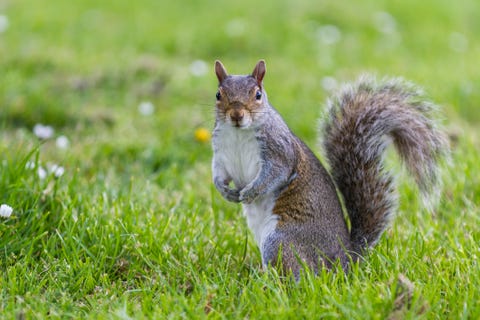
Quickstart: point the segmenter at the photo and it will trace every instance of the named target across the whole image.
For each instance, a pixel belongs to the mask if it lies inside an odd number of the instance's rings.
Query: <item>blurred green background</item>
[[[0,37],[0,119],[7,127],[18,126],[30,127],[39,122],[68,128],[100,121],[111,123],[131,113],[142,99],[152,101],[159,111],[157,117],[173,117],[184,131],[204,120],[210,122],[212,99],[216,84],[212,66],[215,59],[221,59],[231,73],[249,73],[258,59],[266,58],[268,71],[265,81],[272,102],[285,116],[290,124],[309,138],[313,138],[315,124],[305,120],[318,113],[328,91],[335,83],[352,80],[365,71],[380,75],[401,76],[419,83],[437,103],[444,105],[449,117],[457,115],[471,123],[480,122],[480,113],[476,111],[476,102],[480,100],[479,64],[480,6],[476,0],[457,1],[338,1],[334,0],[316,1],[297,0],[224,2],[207,0],[203,1],[54,1],[2,0],[0,7],[3,22]]]
[[[359,0],[172,1],[132,0],[0,0],[0,201],[13,207],[12,218],[0,221],[0,318],[100,318],[104,317],[189,318],[234,314],[232,318],[317,317],[401,319],[397,309],[408,310],[411,319],[424,313],[429,317],[475,318],[478,314],[478,266],[479,140],[477,128],[480,122],[480,3],[476,0]],[[225,202],[212,186],[210,168],[211,148],[208,140],[198,141],[197,130],[213,128],[216,78],[213,72],[214,59],[220,59],[232,74],[249,74],[259,58],[267,61],[265,84],[271,103],[278,109],[294,132],[316,150],[318,119],[328,96],[343,82],[352,81],[365,72],[382,76],[399,76],[417,83],[441,109],[441,117],[454,147],[452,168],[445,170],[445,190],[439,211],[425,213],[407,179],[400,179],[400,217],[370,257],[348,277],[332,272],[290,287],[261,272],[261,259],[238,206]],[[411,303],[397,307],[397,295],[405,295],[397,286],[398,274],[404,274],[416,283]],[[38,137],[38,123],[52,130],[48,139]],[[62,166],[61,178],[53,169]]]

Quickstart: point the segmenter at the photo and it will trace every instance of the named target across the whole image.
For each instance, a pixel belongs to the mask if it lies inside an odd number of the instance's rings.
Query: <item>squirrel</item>
[[[372,77],[364,76],[355,84],[346,85],[339,93],[327,102],[327,114],[323,130],[323,145],[330,168],[330,174],[308,146],[291,131],[278,112],[269,103],[263,82],[266,71],[265,60],[260,60],[250,75],[230,75],[218,59],[215,63],[215,72],[219,83],[216,95],[215,124],[212,136],[213,157],[212,162],[213,183],[224,198],[231,202],[242,203],[248,226],[253,233],[261,253],[263,267],[271,265],[284,273],[292,272],[297,278],[305,266],[317,273],[320,268],[330,269],[338,263],[346,271],[351,261],[356,261],[365,254],[366,250],[375,245],[388,225],[397,207],[393,176],[383,168],[383,159],[386,148],[392,143],[422,192],[427,195],[433,191],[438,181],[438,166],[440,158],[448,153],[447,139],[432,117],[435,106],[423,98],[423,93],[411,84],[399,79],[388,79],[378,82]],[[351,224],[348,228],[337,189],[343,200]]]

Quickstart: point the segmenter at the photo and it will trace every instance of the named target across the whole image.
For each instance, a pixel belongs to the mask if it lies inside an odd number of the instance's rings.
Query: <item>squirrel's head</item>
[[[215,72],[219,82],[218,90],[216,94],[216,107],[217,119],[238,128],[249,128],[256,119],[261,116],[264,107],[268,105],[267,98],[263,88],[262,81],[266,71],[265,61],[261,60],[257,63],[251,75],[229,75],[221,62],[217,60],[215,63]]]

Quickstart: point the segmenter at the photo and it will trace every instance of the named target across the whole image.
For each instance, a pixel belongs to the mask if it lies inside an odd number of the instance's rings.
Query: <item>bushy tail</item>
[[[448,149],[446,137],[437,128],[431,116],[436,106],[422,99],[422,93],[412,85],[399,79],[391,79],[377,83],[373,78],[363,77],[355,85],[346,87],[335,97],[328,102],[329,113],[324,126],[323,144],[331,169],[332,176],[343,197],[351,223],[351,241],[357,253],[375,244],[388,224],[391,217],[397,206],[397,202],[392,175],[383,168],[383,158],[386,147],[392,142],[409,171],[413,176],[421,191],[426,195],[434,190],[438,177],[437,163],[440,157],[446,154]]]

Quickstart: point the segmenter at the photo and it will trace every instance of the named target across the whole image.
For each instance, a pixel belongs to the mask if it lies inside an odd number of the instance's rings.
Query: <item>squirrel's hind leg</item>
[[[266,238],[261,248],[262,260],[264,268],[271,266],[277,270],[282,276],[287,276],[291,274],[298,280],[302,272],[306,269],[316,274],[323,268],[332,269],[339,267],[345,271],[348,271],[348,267],[351,261],[356,261],[358,257],[354,256],[350,257],[347,252],[347,248],[342,248],[337,252],[333,252],[325,253],[316,247],[311,243],[298,243],[298,239],[291,239],[282,232],[277,229]]]

